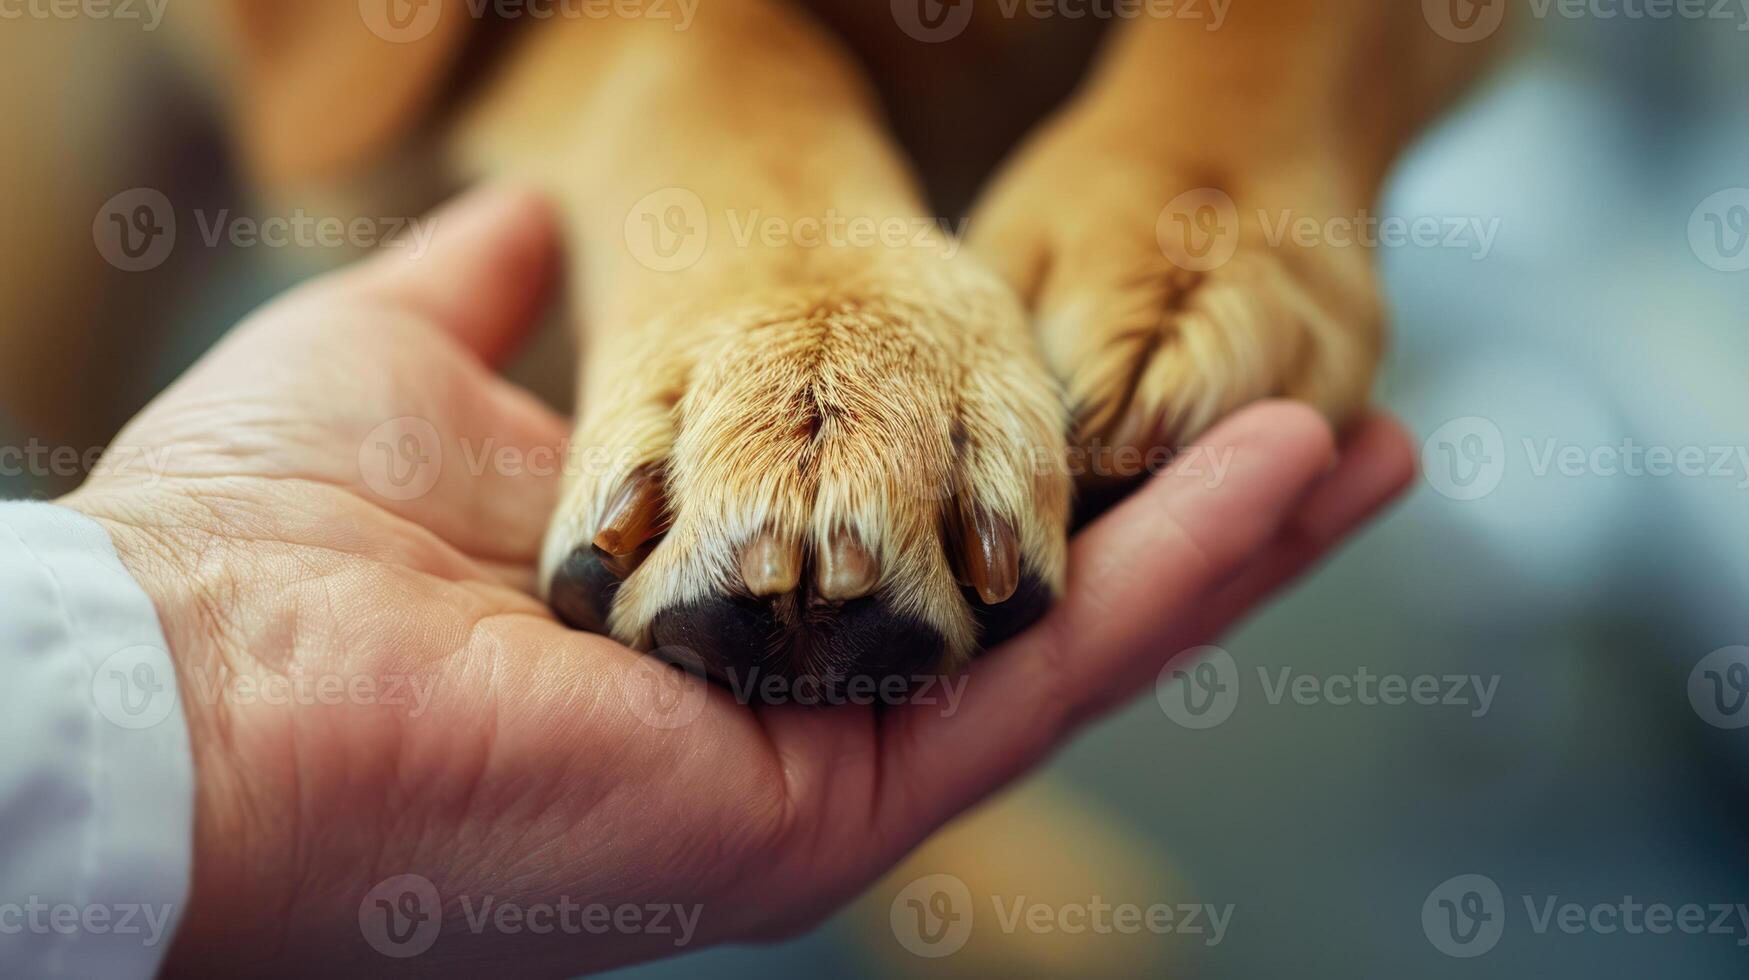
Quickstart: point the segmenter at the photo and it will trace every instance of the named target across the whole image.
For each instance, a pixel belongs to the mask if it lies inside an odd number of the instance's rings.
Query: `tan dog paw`
[[[850,680],[931,673],[960,665],[977,647],[998,641],[1036,618],[1062,586],[1069,482],[1063,468],[1061,399],[1026,335],[1023,313],[1006,285],[970,261],[931,258],[883,261],[855,276],[817,285],[791,285],[679,305],[652,322],[612,335],[591,356],[592,377],[572,457],[578,464],[547,540],[542,569],[554,608],[572,625],[612,636],[738,686],[764,678],[811,679],[829,689]]]
[[[1327,188],[1308,193],[1280,181],[1188,176],[1149,160],[1136,141],[1104,140],[1066,126],[1046,135],[999,180],[972,224],[972,241],[1027,295],[1044,355],[1065,386],[1073,417],[1080,485],[1095,492],[1142,474],[1150,450],[1183,448],[1221,417],[1253,400],[1282,396],[1305,400],[1339,426],[1365,407],[1381,350],[1382,318],[1370,260],[1364,248],[1307,242],[1301,231],[1345,211]]]

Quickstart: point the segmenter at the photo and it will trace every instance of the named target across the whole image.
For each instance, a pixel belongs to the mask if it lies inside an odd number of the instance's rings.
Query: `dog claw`
[[[634,554],[653,537],[666,529],[668,520],[663,482],[659,471],[646,466],[633,473],[606,509],[603,521],[592,542],[595,547],[615,558],[625,558]]]
[[[597,547],[593,549],[603,567],[617,578],[622,580],[630,576],[644,561],[654,549],[654,542],[649,542],[626,555],[615,555]]]
[[[1016,532],[1009,521],[995,517],[979,507],[973,511],[958,536],[961,574],[965,583],[973,589],[985,604],[994,605],[1004,602],[1014,594],[1019,584],[1019,551]]]
[[[795,589],[800,579],[802,561],[799,546],[779,539],[775,533],[767,531],[758,535],[742,549],[739,565],[742,581],[752,596],[768,596],[785,594]]]
[[[817,584],[819,593],[823,598],[834,601],[843,601],[862,597],[873,591],[879,580],[880,570],[876,561],[852,534],[842,532],[835,535],[817,558]]]

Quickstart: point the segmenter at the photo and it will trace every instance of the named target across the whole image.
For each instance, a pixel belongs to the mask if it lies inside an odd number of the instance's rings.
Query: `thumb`
[[[485,186],[468,192],[424,218],[416,219],[395,244],[338,277],[333,288],[352,292],[358,297],[399,307],[433,325],[484,360],[495,364],[508,354],[524,336],[544,304],[557,262],[557,225],[549,203],[534,191],[506,186]]]

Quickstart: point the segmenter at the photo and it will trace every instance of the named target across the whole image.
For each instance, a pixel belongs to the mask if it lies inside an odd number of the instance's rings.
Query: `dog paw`
[[[560,618],[737,685],[772,677],[840,685],[851,679],[917,675],[953,668],[1036,619],[1062,587],[1068,503],[1060,396],[1027,337],[1024,315],[1008,287],[966,259],[888,262],[856,278],[689,303],[634,329],[615,331],[592,350],[567,489],[546,541],[541,574]]]
[[[1306,400],[1340,426],[1366,406],[1381,346],[1382,320],[1370,258],[1362,248],[1307,241],[1282,230],[1327,226],[1323,215],[1340,213],[1323,190],[1303,195],[1276,183],[1175,178],[1161,168],[1117,154],[1099,155],[1087,144],[1061,137],[1024,156],[998,185],[973,222],[973,242],[1027,295],[1044,355],[1066,389],[1073,420],[1078,484],[1092,497],[1145,473],[1151,451],[1182,449],[1220,418],[1247,403],[1272,396]]]

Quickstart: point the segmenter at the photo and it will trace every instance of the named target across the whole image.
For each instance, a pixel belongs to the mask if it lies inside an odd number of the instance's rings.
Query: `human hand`
[[[903,696],[894,705],[756,706],[602,637],[568,631],[531,595],[538,544],[559,490],[566,428],[560,418],[490,371],[536,314],[553,264],[552,223],[540,202],[515,192],[482,191],[439,214],[432,249],[417,261],[389,253],[296,290],[254,315],[126,428],[116,444],[162,452],[162,474],[106,474],[63,501],[102,522],[164,621],[190,731],[198,778],[194,885],[168,971],[469,973],[487,961],[508,972],[565,975],[673,953],[677,946],[778,937],[817,921],[874,879],[933,829],[1038,762],[1075,730],[1146,685],[1175,653],[1208,640],[1301,571],[1398,492],[1412,471],[1406,439],[1388,420],[1363,423],[1337,459],[1329,430],[1310,409],[1278,402],[1250,407],[1201,440],[1232,455],[1223,479],[1171,467],[1073,542],[1067,597],[1033,629],[975,662],[952,700]],[[555,912],[597,904],[617,914],[600,932],[581,915],[508,925],[492,913],[505,905]]]

